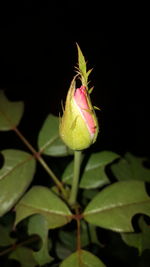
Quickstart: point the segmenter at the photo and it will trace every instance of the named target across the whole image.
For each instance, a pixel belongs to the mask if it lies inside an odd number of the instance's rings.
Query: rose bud
[[[94,109],[91,103],[91,102],[87,86],[86,86],[82,84],[80,88],[76,88],[76,80],[78,75],[76,75],[72,81],[68,92],[65,107],[65,111],[64,109],[63,115],[60,121],[60,128],[59,126],[60,135],[62,139],[67,146],[73,150],[82,150],[87,148],[96,141],[96,140],[98,133],[98,123]],[[82,75],[81,73],[81,77],[82,79]]]

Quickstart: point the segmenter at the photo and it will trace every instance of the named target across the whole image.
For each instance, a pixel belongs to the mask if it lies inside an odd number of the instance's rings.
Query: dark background
[[[77,51],[75,43],[78,42],[88,62],[88,68],[94,68],[90,78],[95,88],[92,95],[94,105],[100,107],[101,111],[97,111],[101,132],[98,139],[97,145],[100,150],[105,149],[109,149],[118,152],[122,154],[128,151],[140,156],[149,156],[149,128],[148,103],[145,89],[149,86],[144,84],[146,73],[142,71],[146,66],[145,60],[146,54],[145,50],[148,38],[146,28],[147,22],[146,7],[126,5],[110,4],[106,3],[105,7],[98,1],[93,1],[89,2],[85,1],[46,1],[34,2],[30,0],[26,1],[7,3],[0,10],[1,14],[0,31],[0,88],[5,89],[7,96],[13,100],[24,100],[26,107],[23,119],[19,127],[30,141],[35,145],[37,133],[48,113],[52,113],[58,116],[61,111],[61,100],[64,100],[71,80],[74,74],[74,67],[77,62]],[[11,145],[8,140],[7,144]],[[1,145],[3,149],[3,141]]]

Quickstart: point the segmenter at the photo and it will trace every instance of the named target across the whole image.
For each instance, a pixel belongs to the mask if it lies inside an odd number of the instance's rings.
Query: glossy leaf
[[[39,134],[38,141],[38,145],[39,149],[43,154],[51,156],[64,156],[70,154],[71,152],[63,142],[60,137],[59,134],[59,118],[51,114],[46,118],[46,119]]]
[[[21,220],[31,215],[36,214],[40,214],[44,216],[48,222],[48,228],[54,228],[59,227],[66,224],[71,221],[71,213],[66,204],[56,195],[50,190],[48,188],[41,186],[33,186],[20,201],[17,205],[16,208],[16,220],[15,224],[19,223]]]
[[[2,90],[0,90],[0,130],[3,131],[11,130],[12,129],[18,125],[22,117],[24,109],[24,105],[23,102],[20,101],[14,102],[9,101]]]
[[[42,241],[42,245],[40,250],[36,252],[33,252],[33,255],[36,261],[40,266],[45,264],[48,263],[49,263],[54,259],[49,255],[48,250],[48,223],[46,219],[42,216],[38,214],[38,215],[31,216],[29,222],[28,227],[28,231],[29,235],[34,234],[36,234],[40,236]]]
[[[35,159],[29,154],[25,152],[17,150],[9,149],[5,150],[4,149],[1,153],[4,158],[4,164],[0,170],[0,216],[1,216],[11,209],[17,201],[23,194],[24,193],[31,182],[32,181],[35,170]]]
[[[104,152],[95,153],[91,155],[86,165],[83,173],[81,177],[80,184],[80,188],[90,189],[99,187],[109,183],[109,180],[105,172],[105,169],[106,165],[110,163],[120,156],[117,155],[117,154],[110,151],[102,151]],[[63,182],[68,183],[66,184],[71,184],[71,183],[73,176],[73,160],[67,167],[64,172],[63,175]]]
[[[146,223],[143,218],[144,217],[140,217],[139,224],[141,231],[142,232],[136,233],[122,233],[121,236],[125,243],[130,246],[135,247],[138,249],[140,256],[145,249],[150,249],[150,226],[146,224]]]
[[[101,260],[91,253],[87,251],[83,250],[80,250],[72,254],[67,258],[60,264],[60,267],[66,267],[70,266],[75,267],[105,267]]]
[[[32,253],[32,250],[28,248],[24,247],[20,247],[16,249],[10,254],[9,259],[13,259],[19,262],[20,264],[21,262],[21,267],[33,267],[37,266],[37,262],[35,260]]]
[[[131,222],[132,218],[135,214],[140,213],[150,215],[150,199],[145,190],[145,186],[143,182],[139,181],[125,181],[123,182],[118,182],[111,185],[106,188],[101,192],[89,203],[84,212],[84,217],[86,221],[95,225],[109,229],[120,232],[129,232],[134,231]]]
[[[149,182],[150,180],[150,169],[149,169],[144,166],[144,162],[148,161],[147,160],[146,158],[138,157],[135,156],[129,153],[126,153],[124,158],[120,159],[117,163],[114,163],[111,167],[112,170],[114,175],[115,175],[118,180],[141,180]]]

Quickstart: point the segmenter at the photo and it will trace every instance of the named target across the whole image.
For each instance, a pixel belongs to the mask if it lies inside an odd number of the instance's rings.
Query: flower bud
[[[98,124],[95,112],[92,106],[90,98],[87,87],[86,86],[82,84],[80,88],[76,88],[76,80],[77,76],[75,76],[71,83],[67,96],[64,112],[60,122],[60,128],[59,126],[60,135],[65,144],[70,148],[74,150],[82,150],[87,148],[96,141],[96,140],[98,133]]]

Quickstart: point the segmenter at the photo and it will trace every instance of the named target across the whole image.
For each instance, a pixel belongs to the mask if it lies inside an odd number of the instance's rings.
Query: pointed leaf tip
[[[82,83],[86,85],[87,87],[87,82],[88,76],[86,68],[86,63],[85,58],[78,44],[76,42],[78,53],[78,65],[81,76]]]

